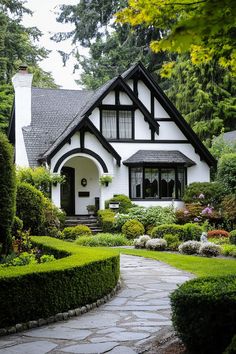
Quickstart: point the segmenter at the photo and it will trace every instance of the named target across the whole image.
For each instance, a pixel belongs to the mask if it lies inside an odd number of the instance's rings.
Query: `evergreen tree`
[[[223,68],[215,61],[197,66],[193,65],[188,56],[184,55],[178,57],[177,61],[173,65],[170,71],[161,70],[162,75],[168,77],[168,84],[169,88],[166,91],[168,97],[172,100],[199,137],[209,145],[212,137],[219,135],[223,127],[227,130],[231,130],[236,129],[236,78],[232,77],[227,69]]]

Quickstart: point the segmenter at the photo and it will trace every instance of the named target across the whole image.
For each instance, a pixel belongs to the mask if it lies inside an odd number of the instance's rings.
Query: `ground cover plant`
[[[32,237],[33,243],[47,253],[52,254],[56,257],[63,257],[52,262],[48,262],[40,264],[34,264],[4,268],[0,269],[0,311],[1,315],[0,320],[0,328],[31,320],[42,318],[46,318],[59,312],[63,312],[93,302],[107,294],[114,288],[118,280],[119,274],[119,255],[113,250],[95,249],[82,247],[50,237],[37,237]]]
[[[91,236],[83,236],[79,237],[76,241],[76,244],[81,246],[98,247],[109,247],[124,246],[129,245],[132,243],[122,234],[118,234],[102,233],[98,233],[98,234]]]

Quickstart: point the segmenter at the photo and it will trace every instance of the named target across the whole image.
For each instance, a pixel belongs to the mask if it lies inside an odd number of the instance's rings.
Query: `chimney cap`
[[[19,71],[23,72],[21,71],[23,71],[27,72],[28,66],[26,63],[22,63],[19,67]]]

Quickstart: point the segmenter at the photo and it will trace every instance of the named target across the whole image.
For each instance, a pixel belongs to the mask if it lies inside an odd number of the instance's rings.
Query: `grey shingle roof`
[[[224,140],[231,142],[236,142],[236,130],[233,131],[225,133],[224,134]]]
[[[43,155],[46,150],[54,143],[78,113],[82,109],[93,94],[93,91],[81,90],[48,89],[32,88],[32,121],[30,127],[23,127],[23,132],[29,164],[33,167],[38,165],[38,158]]]
[[[189,167],[195,165],[195,162],[190,159],[182,153],[179,151],[174,150],[170,151],[164,150],[139,150],[134,154],[122,163],[126,165],[147,164],[157,164],[155,163],[162,164],[182,164]]]

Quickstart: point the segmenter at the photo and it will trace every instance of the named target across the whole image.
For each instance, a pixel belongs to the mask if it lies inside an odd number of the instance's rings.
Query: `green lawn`
[[[155,259],[166,263],[172,266],[182,270],[190,272],[198,276],[214,276],[232,274],[236,274],[236,260],[232,259],[226,260],[228,259],[212,258],[206,258],[198,256],[190,256],[178,254],[173,254],[165,252],[160,252],[143,250],[129,249],[123,249],[121,248],[116,250],[121,253],[145,257]]]

